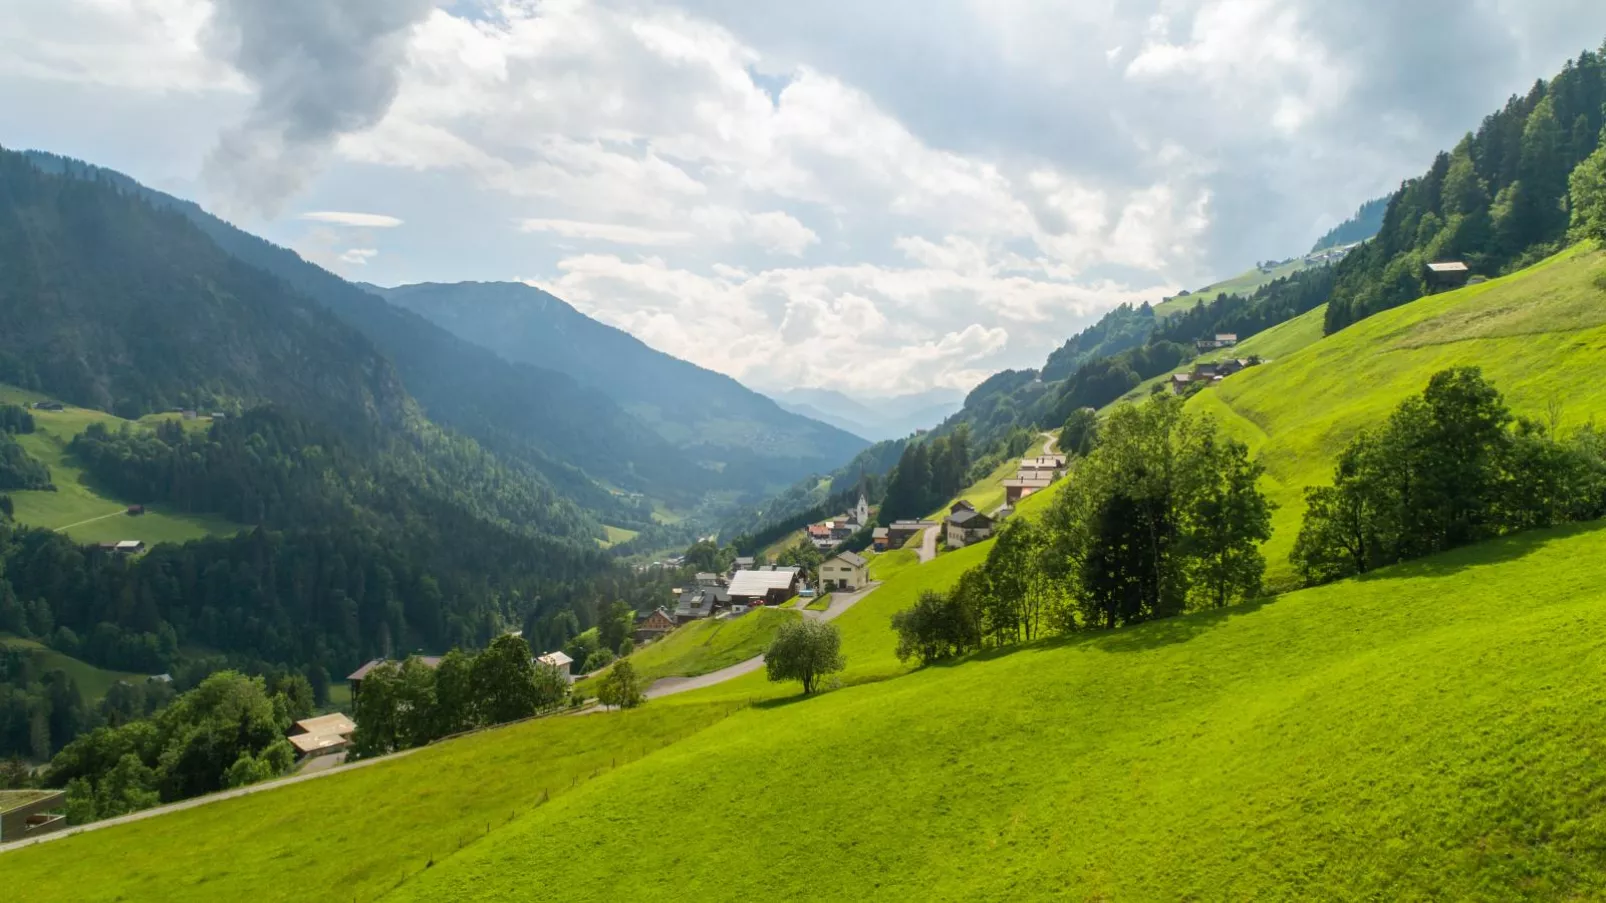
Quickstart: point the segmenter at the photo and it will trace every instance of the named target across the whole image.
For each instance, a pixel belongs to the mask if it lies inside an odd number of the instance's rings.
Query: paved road
[[[672,677],[656,680],[646,692],[647,699],[653,699],[717,685],[760,669],[764,664],[764,657],[761,655],[714,672],[694,677]],[[824,611],[801,610],[804,617],[813,620],[832,621],[851,608],[881,585],[879,581],[874,581],[865,589],[856,593],[833,593],[830,607]]]
[[[932,560],[937,556],[937,544],[942,528],[940,524],[927,530],[923,535],[922,544],[918,551],[919,561],[922,565]]]
[[[36,844],[49,842],[77,834],[141,820],[255,793],[279,788],[287,785],[320,778],[384,762],[390,762],[417,751],[418,747],[377,758],[322,769],[277,780],[264,782],[144,810],[127,815],[67,829],[33,839],[0,845],[0,854]]]

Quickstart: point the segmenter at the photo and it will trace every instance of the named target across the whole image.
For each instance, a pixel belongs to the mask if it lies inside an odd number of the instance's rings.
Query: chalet
[[[751,556],[738,557],[734,560],[732,573],[741,570],[750,569],[754,567],[756,562],[756,558]]]
[[[928,530],[937,526],[935,522],[929,521],[899,520],[890,525],[888,529],[888,548],[897,549],[902,548],[911,538],[924,533]]]
[[[1466,263],[1457,261],[1426,263],[1425,278],[1429,292],[1438,292],[1459,288],[1467,284],[1471,275],[1470,270]]]
[[[695,581],[699,586],[712,587],[718,587],[728,585],[728,581],[723,576],[713,573],[703,572],[695,575]]]
[[[1023,458],[1018,466],[1018,475],[1022,477],[1035,476],[1047,476],[1051,478],[1056,478],[1064,473],[1068,458],[1063,455],[1052,454],[1033,457]]]
[[[951,549],[962,548],[988,538],[992,534],[994,523],[992,519],[976,510],[967,502],[961,501],[952,506],[945,523],[946,542]]]
[[[1054,482],[1054,477],[1049,474],[1028,473],[1023,471],[1017,477],[1004,480],[1003,484],[1006,495],[1006,504],[1012,506],[1018,504],[1021,500],[1047,488]]]
[[[65,813],[67,797],[64,790],[0,790],[0,844],[6,844],[58,831],[69,826]]]
[[[724,587],[701,585],[687,588],[679,597],[674,614],[677,624],[710,617],[718,611],[728,607],[731,602],[730,592]]]
[[[840,519],[829,523],[831,530],[831,539],[839,543],[848,539],[859,529],[860,524],[852,520]]]
[[[867,585],[868,581],[867,572],[868,563],[863,557],[851,552],[843,552],[820,564],[820,582],[822,591],[830,592],[841,591],[853,592]]]
[[[808,536],[812,544],[821,551],[828,551],[835,548],[842,541],[834,533],[832,522],[826,522],[812,524],[807,527]]]
[[[145,545],[142,541],[134,540],[125,540],[123,541],[99,543],[99,547],[103,550],[125,555],[133,555],[145,551]]]
[[[643,643],[660,637],[674,629],[676,625],[675,617],[660,606],[650,613],[637,615],[632,639],[637,643]]]
[[[572,667],[573,659],[561,650],[548,653],[536,658],[536,662],[541,666],[554,669],[571,684],[575,678]]]
[[[360,693],[362,680],[375,668],[390,661],[384,658],[376,658],[364,664],[346,678],[350,687],[350,694],[354,708],[360,716]],[[442,657],[434,656],[415,655],[409,658],[415,659],[427,667],[434,669],[438,667]]]
[[[287,738],[299,756],[305,758],[342,753],[347,750],[356,727],[354,721],[340,712],[296,721],[288,733]]]
[[[801,568],[770,566],[765,568],[740,571],[733,576],[728,592],[730,601],[755,605],[778,605],[796,596],[801,586]]]
[[[1177,394],[1183,394],[1190,388],[1194,382],[1193,378],[1190,374],[1184,373],[1177,373],[1172,375],[1168,383],[1170,390]]]
[[[889,546],[889,529],[886,527],[875,527],[872,532],[872,545],[876,552],[884,552],[888,550]]]
[[[1236,346],[1239,337],[1235,334],[1224,333],[1216,334],[1212,338],[1195,341],[1196,347],[1201,353],[1223,348]]]
[[[60,412],[65,410],[64,406],[61,402],[47,401],[42,402],[37,402],[32,405],[34,410],[52,412]]]

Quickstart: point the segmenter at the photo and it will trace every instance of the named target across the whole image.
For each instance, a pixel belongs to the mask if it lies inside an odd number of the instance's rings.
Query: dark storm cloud
[[[434,0],[216,0],[208,40],[210,52],[228,62],[254,83],[258,91],[254,108],[242,124],[223,133],[206,163],[206,180],[232,203],[262,213],[272,213],[318,170],[323,156],[342,134],[367,128],[381,120],[397,94],[399,68],[405,60],[409,30],[429,14]]]

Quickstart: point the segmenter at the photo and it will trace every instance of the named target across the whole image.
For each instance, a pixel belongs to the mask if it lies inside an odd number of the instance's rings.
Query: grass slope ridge
[[[532,873],[573,900],[782,898],[991,899],[1055,895],[1109,899],[1344,899],[1429,897],[1472,900],[1587,897],[1606,890],[1606,815],[1606,732],[1597,716],[1606,694],[1598,675],[1606,650],[1606,533],[1597,526],[1530,534],[1392,569],[1370,578],[1291,594],[1270,604],[1196,615],[1058,642],[774,709],[748,711],[521,819],[402,887],[394,899],[463,900],[515,896]],[[669,835],[740,837],[763,857],[700,853],[660,842]],[[715,756],[742,766],[713,770],[696,767]]]
[[[1305,486],[1328,484],[1338,451],[1360,430],[1381,424],[1404,398],[1421,392],[1434,372],[1454,366],[1479,366],[1516,413],[1543,421],[1553,400],[1561,405],[1563,430],[1606,416],[1606,385],[1598,377],[1606,365],[1606,252],[1581,245],[1511,276],[1423,299],[1378,314],[1266,364],[1240,373],[1193,397],[1188,409],[1213,415],[1267,467],[1266,490],[1281,507],[1273,516],[1274,536],[1266,547],[1269,580],[1286,585],[1294,576],[1287,559],[1300,527]]]
[[[386,288],[365,286],[383,298],[511,361],[536,365],[559,371],[604,392],[676,446],[728,466],[739,466],[755,471],[755,475],[789,483],[810,472],[835,468],[869,444],[838,428],[790,412],[735,380],[656,350],[623,331],[589,318],[552,294],[521,283],[472,283],[420,284]]]

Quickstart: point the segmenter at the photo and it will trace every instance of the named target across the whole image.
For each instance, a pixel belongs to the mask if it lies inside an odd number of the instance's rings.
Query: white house
[[[867,561],[855,553],[843,552],[822,563],[819,570],[822,591],[830,592],[837,591],[854,592],[868,584]]]
[[[544,666],[553,668],[563,675],[568,682],[573,683],[575,678],[572,669],[573,659],[562,651],[556,651],[538,657],[537,662]]]

